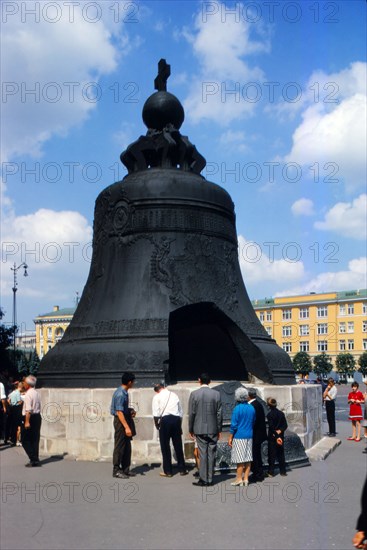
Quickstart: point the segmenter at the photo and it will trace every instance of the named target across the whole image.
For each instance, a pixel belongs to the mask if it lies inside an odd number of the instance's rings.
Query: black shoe
[[[287,476],[287,473],[286,472],[282,472],[281,471],[280,476],[285,477]]]
[[[40,467],[41,465],[42,464],[38,461],[31,461],[24,466],[26,467]]]
[[[198,471],[197,471],[193,473],[193,477],[198,478],[200,477],[200,475]]]
[[[129,477],[135,477],[137,474],[133,472],[129,472],[131,471],[127,472],[122,472]]]
[[[199,481],[192,482],[192,485],[197,486],[201,486],[201,487],[213,485],[209,483],[204,481],[201,479],[197,480]]]
[[[180,476],[184,476],[188,475],[189,472],[186,470],[180,472]]]
[[[268,477],[272,478],[276,475],[272,472],[269,472],[265,474],[264,477]]]
[[[129,479],[129,476],[126,474],[122,472],[118,471],[116,472],[114,472],[113,475],[114,478],[127,479]]]
[[[367,454],[367,448],[362,451],[363,454]]]

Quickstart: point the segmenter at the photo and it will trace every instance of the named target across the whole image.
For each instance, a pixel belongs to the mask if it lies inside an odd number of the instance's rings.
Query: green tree
[[[297,352],[293,358],[293,365],[296,373],[298,373],[302,375],[308,374],[312,370],[312,366],[310,357],[307,352]]]
[[[358,360],[359,370],[361,372],[362,376],[367,376],[367,352],[365,352],[361,354]]]
[[[14,337],[14,326],[7,327],[3,324],[0,324],[0,362],[1,370],[3,371],[7,370],[11,373],[16,370],[14,364],[12,354],[12,348]],[[0,307],[0,321],[4,318],[4,312]]]
[[[317,355],[313,358],[314,372],[318,375],[322,377],[326,376],[332,369],[332,366],[331,357],[324,352],[320,353],[322,354]]]
[[[348,374],[352,374],[354,372],[355,368],[355,360],[352,354],[348,353],[344,353],[337,356],[336,361],[336,368],[338,372],[339,373],[345,378]]]
[[[37,350],[33,350],[29,352],[24,351],[20,350],[17,350],[17,360],[18,370],[21,377],[27,376],[28,374],[37,375],[38,369],[40,364],[40,360],[36,351]]]

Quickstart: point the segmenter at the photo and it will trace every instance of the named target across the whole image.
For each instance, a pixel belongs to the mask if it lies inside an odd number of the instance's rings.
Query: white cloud
[[[223,21],[220,8],[217,13],[213,14],[204,21],[201,13],[196,16],[193,33],[185,29],[182,34],[191,45],[200,65],[200,74],[193,78],[193,82],[184,106],[190,120],[194,122],[199,122],[204,119],[211,120],[224,126],[239,118],[252,114],[256,106],[256,101],[249,100],[257,93],[256,89],[243,88],[248,83],[264,79],[264,73],[258,66],[251,67],[244,57],[261,52],[268,52],[270,48],[268,39],[264,35],[264,30],[260,24],[254,25],[241,18],[238,22],[232,17]],[[254,39],[254,32],[258,32],[259,40]],[[234,94],[229,91],[235,90]]]
[[[328,272],[322,273],[307,282],[297,286],[289,288],[283,291],[275,293],[275,296],[282,296],[307,294],[311,292],[321,293],[319,292],[341,291],[351,289],[357,289],[366,288],[367,284],[367,272],[366,274],[367,260],[365,256],[349,261],[347,270],[336,272]]]
[[[112,44],[113,32],[116,40],[125,43],[124,54],[128,51],[128,39],[120,33],[120,25],[113,24],[111,12],[93,24],[87,20],[96,17],[92,10],[83,13],[83,2],[74,7],[74,18],[73,22],[65,5],[60,5],[61,18],[56,22],[51,24],[47,19],[54,16],[50,10],[46,18],[42,14],[38,23],[30,15],[26,24],[22,23],[20,15],[9,17],[2,29],[2,77],[5,94],[2,110],[2,133],[7,138],[2,140],[2,154],[3,160],[28,154],[34,157],[41,156],[43,144],[54,135],[66,135],[70,128],[84,122],[91,111],[98,105],[98,101],[92,101],[102,89],[97,85],[100,77],[117,69],[118,49]],[[42,3],[27,2],[27,9],[31,9],[37,4],[42,7]]]
[[[304,265],[302,261],[291,262],[289,258],[276,260],[266,254],[267,248],[263,249],[259,243],[248,241],[242,235],[238,235],[238,240],[239,260],[241,270],[245,283],[260,283],[266,281],[278,281],[287,282],[296,281],[302,279],[304,275]]]
[[[245,133],[242,131],[238,131],[228,130],[220,136],[220,144],[226,148],[233,150],[233,149],[242,152],[246,152],[248,149],[246,142]]]
[[[291,207],[292,214],[295,216],[310,216],[314,215],[314,205],[312,200],[304,198],[301,198],[293,203]]]
[[[354,63],[349,68],[334,74],[315,73],[313,80],[318,79],[317,83],[321,91],[317,102],[313,97],[313,104],[308,104],[302,115],[302,122],[294,132],[292,149],[285,157],[285,162],[295,162],[301,165],[314,165],[319,162],[320,180],[324,183],[339,183],[344,179],[348,189],[352,190],[365,185],[366,179],[366,154],[367,146],[365,121],[367,117],[366,108],[366,63]]]
[[[351,202],[340,202],[334,205],[325,215],[324,221],[315,222],[314,227],[321,230],[333,231],[341,235],[365,241],[367,237],[367,194],[362,194]]]
[[[32,214],[21,216],[10,215],[3,223],[2,248],[2,274],[1,293],[3,297],[12,294],[12,273],[10,268],[15,261],[18,265],[25,261],[29,267],[29,277],[22,290],[23,296],[35,296],[46,299],[52,299],[70,293],[70,288],[80,289],[80,283],[84,285],[90,265],[91,251],[92,229],[85,218],[77,212],[71,211],[56,211],[45,209],[41,209]]]

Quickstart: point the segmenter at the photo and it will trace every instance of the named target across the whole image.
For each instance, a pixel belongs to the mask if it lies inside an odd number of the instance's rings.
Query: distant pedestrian
[[[268,476],[272,478],[275,474],[275,460],[277,459],[279,464],[280,474],[282,476],[287,476],[286,469],[284,446],[284,434],[288,426],[284,413],[277,408],[277,401],[273,398],[267,398],[267,404],[270,409],[269,413],[267,414],[268,426],[268,461],[269,463]]]
[[[39,452],[40,434],[42,421],[41,416],[41,400],[39,394],[35,389],[37,380],[35,376],[30,375],[25,378],[23,384],[25,391],[22,414],[23,414],[23,420],[21,436],[23,447],[30,461],[25,467],[36,467],[41,465],[39,459]]]
[[[353,382],[351,386],[352,391],[348,395],[348,403],[350,406],[349,419],[352,423],[352,436],[347,439],[352,440],[359,442],[361,433],[361,420],[363,419],[362,408],[362,403],[364,403],[364,398],[363,394],[359,389],[359,385],[357,382]]]
[[[335,385],[335,382],[333,378],[329,378],[327,387],[324,392],[323,397],[325,402],[326,412],[329,429],[328,436],[332,437],[336,436],[335,408],[335,402],[337,395],[337,389]]]
[[[22,396],[23,388],[23,382],[18,382],[16,388],[10,393],[8,397],[9,411],[9,419],[8,417],[9,426],[10,442],[12,446],[20,445],[20,429],[22,422],[22,416],[23,400]]]
[[[131,441],[134,435],[136,435],[134,420],[136,414],[134,409],[129,407],[129,401],[128,392],[132,387],[135,381],[135,375],[131,373],[127,372],[122,375],[121,384],[115,391],[112,398],[111,407],[111,414],[114,418],[114,429],[115,433],[114,438],[113,465],[113,477],[125,479],[137,475],[130,471],[131,459]]]
[[[230,484],[234,486],[248,486],[249,482],[249,475],[253,456],[252,452],[253,440],[253,431],[256,415],[255,408],[248,403],[248,393],[247,389],[243,387],[238,387],[235,392],[235,397],[236,405],[232,413],[229,439],[227,444],[232,448],[231,457],[232,463],[236,464],[236,479]]]
[[[251,466],[252,472],[252,480],[256,482],[264,480],[263,464],[262,459],[262,443],[267,440],[267,435],[265,415],[264,409],[261,403],[257,399],[257,394],[255,389],[248,389],[249,401],[247,402],[254,407],[256,415],[255,422],[253,429],[253,445],[252,450],[253,454],[253,458]]]
[[[170,443],[171,439],[175,451],[180,475],[187,475],[188,473],[185,464],[182,442],[182,423],[183,411],[177,394],[169,390],[162,384],[157,384],[153,387],[156,394],[153,399],[152,406],[152,412],[156,428],[159,430],[159,437],[163,463],[163,471],[159,474],[163,477],[172,477],[172,461]]]
[[[3,439],[4,444],[6,444],[7,443],[6,438],[6,418],[8,410],[8,405],[6,393],[4,384],[0,381],[0,439]]]
[[[363,383],[366,385],[365,391],[366,390],[363,395],[364,397],[364,419],[363,423],[364,431],[364,438],[366,443],[367,441],[367,381]],[[365,454],[367,454],[367,445],[366,447],[362,452]]]
[[[209,388],[210,378],[207,373],[202,373],[199,378],[200,388],[192,392],[189,399],[189,432],[192,439],[196,436],[200,457],[199,473],[200,475],[198,481],[193,482],[193,485],[200,486],[209,486],[213,484],[213,478],[215,463],[215,458],[217,443],[222,427],[222,406],[219,392]]]

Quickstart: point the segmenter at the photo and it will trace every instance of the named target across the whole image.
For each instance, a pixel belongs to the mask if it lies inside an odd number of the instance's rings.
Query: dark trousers
[[[3,410],[2,405],[0,405],[1,409],[0,410],[0,439],[3,439],[5,443],[6,442],[8,441],[9,437],[8,416],[8,412]]]
[[[11,443],[15,445],[17,441],[17,434],[18,428],[22,423],[22,410],[23,404],[18,405],[10,406],[8,420],[9,436]]]
[[[29,458],[30,462],[39,462],[39,449],[40,435],[42,419],[40,413],[37,414],[31,414],[30,419],[30,427],[26,429],[24,426],[24,418],[23,416],[22,431],[22,444],[25,451]]]
[[[208,483],[212,483],[214,474],[215,460],[218,437],[216,434],[205,435],[201,434],[199,435],[195,434],[198,446],[200,460],[199,469],[199,474],[201,480]]]
[[[131,437],[126,436],[125,429],[116,415],[114,418],[114,428],[115,432],[114,437],[113,465],[113,473],[116,473],[121,470],[125,473],[129,472],[131,461]]]
[[[334,434],[336,433],[335,414],[335,400],[325,400],[325,403],[327,420],[329,427],[329,432],[330,434]]]
[[[274,474],[275,464],[275,460],[278,459],[280,473],[286,473],[286,469],[284,447],[284,440],[282,437],[283,445],[278,445],[276,442],[276,438],[272,436],[268,440],[268,450],[269,472],[270,474]]]
[[[167,474],[172,474],[172,461],[170,443],[171,439],[174,448],[179,470],[184,472],[185,468],[185,463],[182,444],[181,433],[181,419],[179,416],[171,415],[162,416],[159,434],[160,446],[162,454],[163,464],[163,472]]]
[[[253,455],[253,459],[251,467],[252,472],[254,477],[257,478],[262,478],[264,477],[262,457],[261,449],[262,447],[262,442],[257,440],[253,439],[253,444],[252,449]]]

